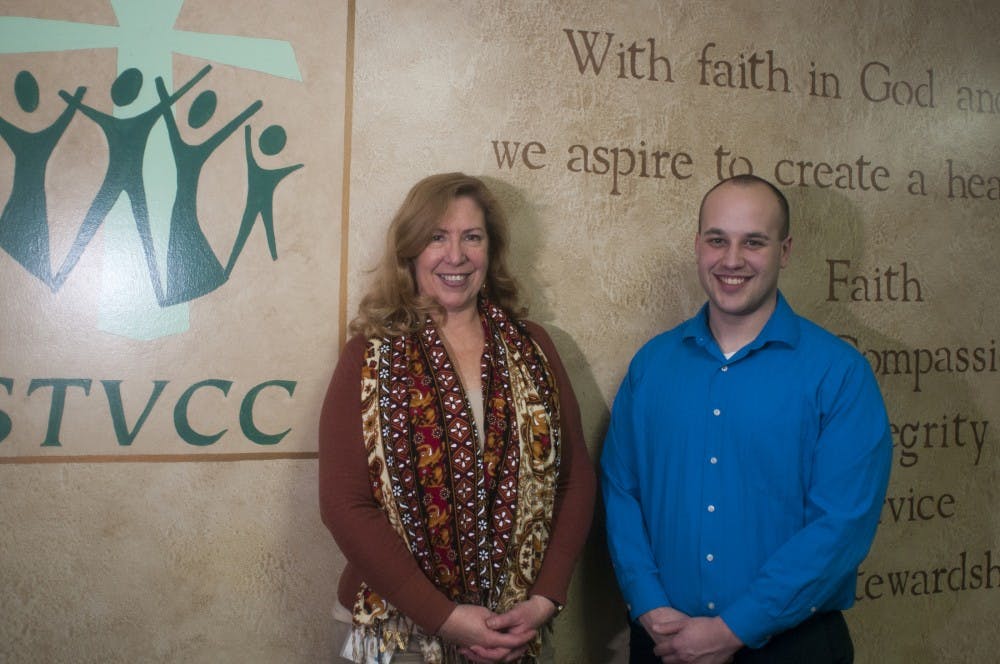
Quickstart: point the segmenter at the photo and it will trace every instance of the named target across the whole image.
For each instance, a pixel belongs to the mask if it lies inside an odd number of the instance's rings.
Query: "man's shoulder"
[[[693,319],[689,319],[682,322],[674,327],[659,333],[650,339],[640,348],[638,353],[652,353],[669,351],[677,347],[682,343],[684,339],[690,336],[694,333],[691,326]]]
[[[833,331],[803,316],[796,314],[798,320],[801,340],[814,349],[818,347],[836,353],[844,353],[850,355],[861,355],[850,343]]]
[[[660,365],[665,359],[682,349],[684,345],[684,340],[692,334],[692,330],[688,327],[691,320],[683,322],[672,328],[659,333],[644,343],[635,353],[630,364],[630,372],[642,371],[645,366],[652,364]]]
[[[798,350],[809,358],[810,362],[818,366],[827,365],[830,369],[837,367],[849,371],[860,369],[863,371],[870,368],[867,360],[858,349],[843,337],[805,317],[796,314],[799,324],[799,337]]]

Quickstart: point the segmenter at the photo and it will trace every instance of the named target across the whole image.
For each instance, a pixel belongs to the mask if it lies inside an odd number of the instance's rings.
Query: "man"
[[[793,312],[778,290],[778,279],[791,254],[787,199],[769,182],[748,174],[723,181],[710,190],[702,201],[695,243],[698,275],[709,301],[695,317],[650,341],[636,354],[616,398],[601,460],[610,554],[632,618],[632,662],[851,662],[854,650],[841,611],[854,603],[856,568],[867,554],[877,526],[891,463],[891,439],[884,405],[870,366],[852,347]]]

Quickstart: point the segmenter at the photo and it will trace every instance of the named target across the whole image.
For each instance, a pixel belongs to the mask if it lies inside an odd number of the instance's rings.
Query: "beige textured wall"
[[[798,181],[798,167],[786,164],[778,171],[792,205],[794,248],[782,287],[796,309],[837,333],[853,337],[874,362],[898,434],[890,497],[875,545],[861,571],[860,600],[849,616],[862,662],[928,662],[989,660],[999,644],[995,623],[1000,567],[985,585],[985,565],[1000,562],[1000,520],[996,517],[998,468],[995,273],[990,266],[999,218],[1000,56],[995,37],[1000,19],[995,3],[873,2],[620,2],[409,3],[365,3],[358,10],[351,230],[351,283],[363,283],[363,268],[375,258],[385,221],[411,183],[428,172],[457,169],[484,175],[499,187],[514,222],[514,263],[537,319],[552,331],[571,371],[596,457],[615,390],[631,355],[647,338],[693,314],[704,298],[694,273],[692,243],[698,200],[718,176],[717,150],[750,160],[756,173],[772,179],[781,160],[826,162],[853,181],[820,173],[824,187]],[[603,644],[620,624],[598,542],[577,577],[570,610],[557,631],[560,656],[569,661],[601,661]],[[607,160],[646,150],[648,176],[578,173],[584,148],[592,158],[600,145]],[[992,112],[970,112],[960,96],[961,86],[992,91]],[[600,56],[613,33],[602,72],[581,65],[566,30],[585,59],[584,32]],[[661,178],[653,177],[652,151],[683,153],[674,176],[665,160]],[[958,180],[949,180],[949,159],[955,176],[980,175],[974,198],[960,198]],[[530,152],[510,166],[497,159],[503,140]],[[733,87],[717,84],[722,59],[733,64]],[[902,102],[912,89],[913,104],[880,101],[887,81]],[[853,301],[857,279],[868,279],[870,301]],[[821,95],[823,72],[838,77],[839,98],[827,76],[828,99]],[[979,372],[957,358],[984,357]],[[671,63],[657,62],[650,81],[650,49]],[[910,360],[910,373],[884,363]],[[748,69],[744,88],[740,78],[740,55]],[[749,62],[759,56],[755,81]],[[894,595],[890,578],[905,588]],[[352,287],[351,307],[362,289]]]
[[[314,421],[336,355],[338,314],[355,309],[380,250],[387,221],[411,184],[432,171],[461,170],[486,177],[501,195],[513,223],[513,262],[535,318],[550,330],[573,378],[595,459],[616,388],[631,355],[649,337],[691,315],[704,300],[694,273],[692,242],[698,199],[717,178],[717,150],[752,161],[755,173],[773,178],[780,160],[847,164],[853,187],[788,186],[796,244],[782,287],[796,309],[865,349],[877,370],[898,433],[889,504],[872,553],[862,567],[858,604],[849,614],[861,662],[988,661],[1000,645],[994,624],[1000,571],[976,583],[975,565],[1000,565],[1000,521],[996,515],[998,468],[997,278],[991,264],[997,231],[1000,179],[1000,14],[992,2],[478,2],[468,1],[239,3],[186,0],[177,29],[278,39],[293,45],[302,83],[217,65],[208,80],[220,94],[219,118],[230,118],[257,97],[265,102],[255,129],[281,121],[290,143],[268,166],[306,163],[280,187],[275,210],[280,260],[271,263],[258,226],[230,283],[190,304],[190,330],[146,342],[100,331],[96,312],[104,264],[89,251],[65,288],[54,294],[0,253],[0,376],[13,379],[10,391],[0,385],[0,408],[13,424],[0,446],[0,614],[0,661],[318,661],[330,656],[329,613],[341,558],[319,522],[315,499]],[[54,54],[4,54],[0,39],[0,117],[38,130],[63,108],[53,92],[84,84],[103,99],[114,75],[114,54],[92,50]],[[621,661],[621,607],[597,529],[575,581],[570,606],[556,624],[557,662]],[[48,185],[55,251],[65,252],[103,169],[100,134],[75,118],[50,166]],[[237,215],[245,186],[238,135],[205,167],[204,218]],[[205,432],[230,429],[215,445],[197,449],[179,438],[170,411],[185,388],[208,377],[234,381],[229,397],[201,391],[190,417]],[[142,430],[126,450],[115,440],[100,380],[123,379],[125,412],[132,423],[157,379],[171,380]],[[255,445],[239,432],[238,404],[250,386],[277,378],[297,381],[294,396],[265,392],[257,412],[261,430],[293,429],[274,449]],[[107,2],[38,3],[7,0],[0,14],[115,24]],[[31,378],[91,378],[91,391],[68,390],[60,448],[44,446],[52,389],[27,394]],[[606,159],[646,151],[648,177],[576,172],[584,148],[591,159],[600,146]],[[10,85],[24,67],[38,74],[43,98],[36,117],[18,113]],[[747,63],[755,53],[764,60],[743,89],[714,84],[722,60]],[[867,97],[877,97],[887,78],[908,83],[924,106],[866,99],[861,72],[871,62]],[[581,69],[566,30],[580,49],[585,33],[601,51],[612,33],[603,70]],[[992,112],[972,112],[961,104],[961,86],[991,91]],[[883,289],[881,301],[852,301],[852,280],[862,277]],[[809,94],[822,73],[837,75],[840,98]],[[14,159],[0,148],[0,201],[8,198]],[[860,159],[889,173],[861,188],[856,179]],[[349,167],[349,227],[341,237],[341,177]],[[190,77],[204,61],[176,55],[174,81]],[[767,90],[769,62],[787,74],[789,92]],[[211,226],[213,247],[231,244],[235,221]],[[520,148],[513,166],[499,163],[504,141]],[[886,358],[912,362],[909,372],[883,371]],[[658,81],[648,80],[650,45],[665,61],[655,64]],[[957,174],[982,197],[960,197]],[[671,153],[654,178],[653,151]],[[351,110],[350,144],[342,140],[345,109]],[[353,62],[352,95],[345,86],[346,63]],[[129,455],[168,455],[118,464]]]

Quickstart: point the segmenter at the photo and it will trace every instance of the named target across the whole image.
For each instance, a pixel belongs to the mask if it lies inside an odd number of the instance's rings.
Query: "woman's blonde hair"
[[[350,323],[350,331],[370,337],[391,336],[413,332],[420,328],[429,314],[445,315],[442,308],[434,299],[418,294],[413,270],[414,260],[425,249],[452,199],[468,197],[474,200],[483,212],[488,240],[488,265],[484,287],[488,297],[512,315],[520,318],[525,312],[518,304],[518,287],[506,264],[508,241],[507,221],[495,197],[480,179],[460,173],[443,173],[424,178],[412,187],[388,228],[385,252],[379,265],[374,269],[375,277],[373,286],[360,302],[358,316]]]

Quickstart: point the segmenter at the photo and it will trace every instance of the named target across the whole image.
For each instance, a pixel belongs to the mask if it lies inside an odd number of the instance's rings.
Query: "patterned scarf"
[[[481,366],[485,421],[485,441],[480,441],[459,376],[431,319],[417,333],[368,341],[362,380],[363,428],[373,495],[425,574],[441,592],[455,602],[481,605],[500,613],[527,598],[541,565],[550,535],[560,455],[558,393],[547,359],[519,322],[512,321],[502,309],[481,298],[478,306],[486,340]],[[394,650],[404,650],[413,631],[412,623],[364,583],[354,603],[352,641],[356,662],[388,662]],[[418,633],[426,662],[459,661],[456,651],[436,638]],[[531,654],[537,654],[537,640]]]

